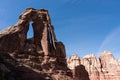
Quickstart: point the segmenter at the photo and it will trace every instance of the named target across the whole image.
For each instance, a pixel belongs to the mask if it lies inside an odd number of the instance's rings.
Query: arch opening
[[[31,22],[33,21],[29,22],[29,29],[27,33],[27,39],[33,38],[34,37],[34,33],[32,25],[33,22]]]

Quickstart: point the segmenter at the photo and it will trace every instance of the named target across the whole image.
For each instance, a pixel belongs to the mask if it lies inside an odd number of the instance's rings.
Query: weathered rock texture
[[[26,11],[19,16],[19,21],[14,25],[0,32],[0,80],[119,80],[120,78],[120,61],[115,60],[115,59],[112,54],[108,51],[103,52],[98,59],[92,54],[86,56],[82,59],[81,59],[75,54],[71,57],[67,59],[67,64],[66,61],[66,54],[65,47],[63,43],[57,41],[56,36],[54,32],[54,28],[52,24],[51,23],[50,17],[48,11],[44,9],[37,10],[32,8],[27,8]],[[29,25],[31,21],[32,23],[33,30],[35,35],[31,38],[27,39],[27,33],[29,29]]]
[[[89,80],[89,76],[87,70],[86,70],[84,65],[81,64],[81,61],[79,57],[75,54],[73,55],[67,59],[67,63],[69,68],[72,70],[73,76],[73,80]]]
[[[119,80],[120,78],[120,66],[119,61],[117,61],[114,57],[111,52],[107,51],[104,51],[99,57],[99,59],[96,58],[95,55],[91,54],[84,57],[80,60],[80,58],[74,55],[71,57],[67,59],[68,66],[74,73],[73,72],[75,79],[76,80]],[[78,66],[78,63],[82,63],[80,64]]]
[[[14,25],[9,28],[4,30],[1,32],[0,33],[0,80],[71,80],[72,78],[72,74],[70,70],[67,66],[66,61],[66,54],[64,45],[62,42],[58,42],[55,35],[53,25],[51,25],[51,22],[50,17],[47,10],[43,9],[38,10],[31,8],[27,8],[26,11],[19,16],[19,21]],[[27,33],[29,29],[29,23],[32,22],[33,32],[34,30],[34,35],[32,38],[28,39],[27,38]]]

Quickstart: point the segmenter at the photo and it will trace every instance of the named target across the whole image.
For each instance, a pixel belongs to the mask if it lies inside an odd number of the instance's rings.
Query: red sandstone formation
[[[66,60],[66,53],[64,44],[62,42],[58,42],[56,38],[53,25],[51,23],[50,17],[48,11],[44,9],[37,10],[32,8],[27,8],[26,11],[19,16],[19,21],[14,25],[0,32],[0,80],[119,80],[120,78],[120,61],[115,60],[115,59],[112,54],[108,51],[103,52],[98,59],[92,54],[86,56],[81,59],[75,54],[71,57]],[[31,38],[27,39],[27,33],[29,29],[29,23],[32,22],[33,32],[34,30],[34,36]]]
[[[1,71],[0,76],[0,80],[71,80],[72,78],[72,74],[70,70],[67,66],[66,59],[66,53],[64,44],[62,42],[58,42],[55,35],[53,26],[51,23],[50,17],[48,11],[44,9],[40,9],[38,10],[31,8],[27,8],[26,11],[19,16],[19,21],[13,26],[0,32],[0,62],[0,71]],[[34,35],[32,38],[28,39],[27,38],[27,33],[29,29],[29,23],[32,22],[33,32],[34,30]]]
[[[92,54],[86,56],[81,59],[76,56],[75,58],[74,55],[71,57],[67,59],[68,67],[73,71],[75,71],[73,72],[77,74],[74,74],[74,76],[76,79],[74,80],[119,80],[120,78],[120,65],[118,61],[116,60],[115,59],[111,52],[107,51],[104,51],[99,57],[99,59],[98,59]],[[81,71],[81,66],[85,67],[85,68],[84,70],[83,67]],[[78,62],[82,64],[80,64],[78,66]],[[85,77],[86,74],[86,79],[82,77]],[[73,56],[74,58],[74,59],[72,58]],[[84,72],[82,71],[83,69],[84,71]],[[72,64],[74,65],[71,65]]]

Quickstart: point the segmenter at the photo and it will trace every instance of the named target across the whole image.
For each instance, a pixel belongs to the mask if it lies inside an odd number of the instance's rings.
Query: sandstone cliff
[[[107,51],[104,51],[104,52],[100,54],[99,59],[96,58],[95,55],[91,54],[86,56],[81,59],[76,56],[74,59],[72,57],[74,57],[74,54],[73,56],[67,59],[68,67],[75,73],[74,76],[76,79],[74,80],[119,80],[120,78],[120,68],[119,61],[117,61],[114,57],[111,52]],[[85,68],[81,70],[81,66],[82,66],[84,67]],[[78,66],[78,63],[82,63],[80,64]],[[75,65],[70,65],[73,64]],[[84,70],[84,73],[83,71]]]
[[[27,8],[26,11],[19,16],[19,21],[14,25],[0,32],[0,80],[71,80],[72,78],[72,74],[70,70],[67,66],[66,59],[66,53],[64,44],[62,42],[58,42],[55,35],[53,26],[51,23],[50,17],[48,11],[44,9],[40,9],[38,10],[31,8]],[[27,38],[27,33],[29,29],[29,25],[31,21],[32,22],[33,32],[34,30],[34,35],[32,38],[28,39]]]

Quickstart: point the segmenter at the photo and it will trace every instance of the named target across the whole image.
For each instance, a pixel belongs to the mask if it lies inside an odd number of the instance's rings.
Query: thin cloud
[[[120,27],[118,27],[118,28],[112,31],[104,40],[101,46],[100,45],[100,50],[105,46],[109,44],[111,42],[113,41],[111,40],[118,39],[119,39],[120,29]]]
[[[119,47],[120,43],[120,36],[119,38],[120,31],[120,27],[118,27],[114,30],[107,36],[106,37],[102,43],[98,51],[98,53],[105,50],[111,50],[109,51],[113,52],[114,55],[117,55],[118,58],[120,58],[120,56],[118,56],[118,55],[120,51],[120,45]]]

